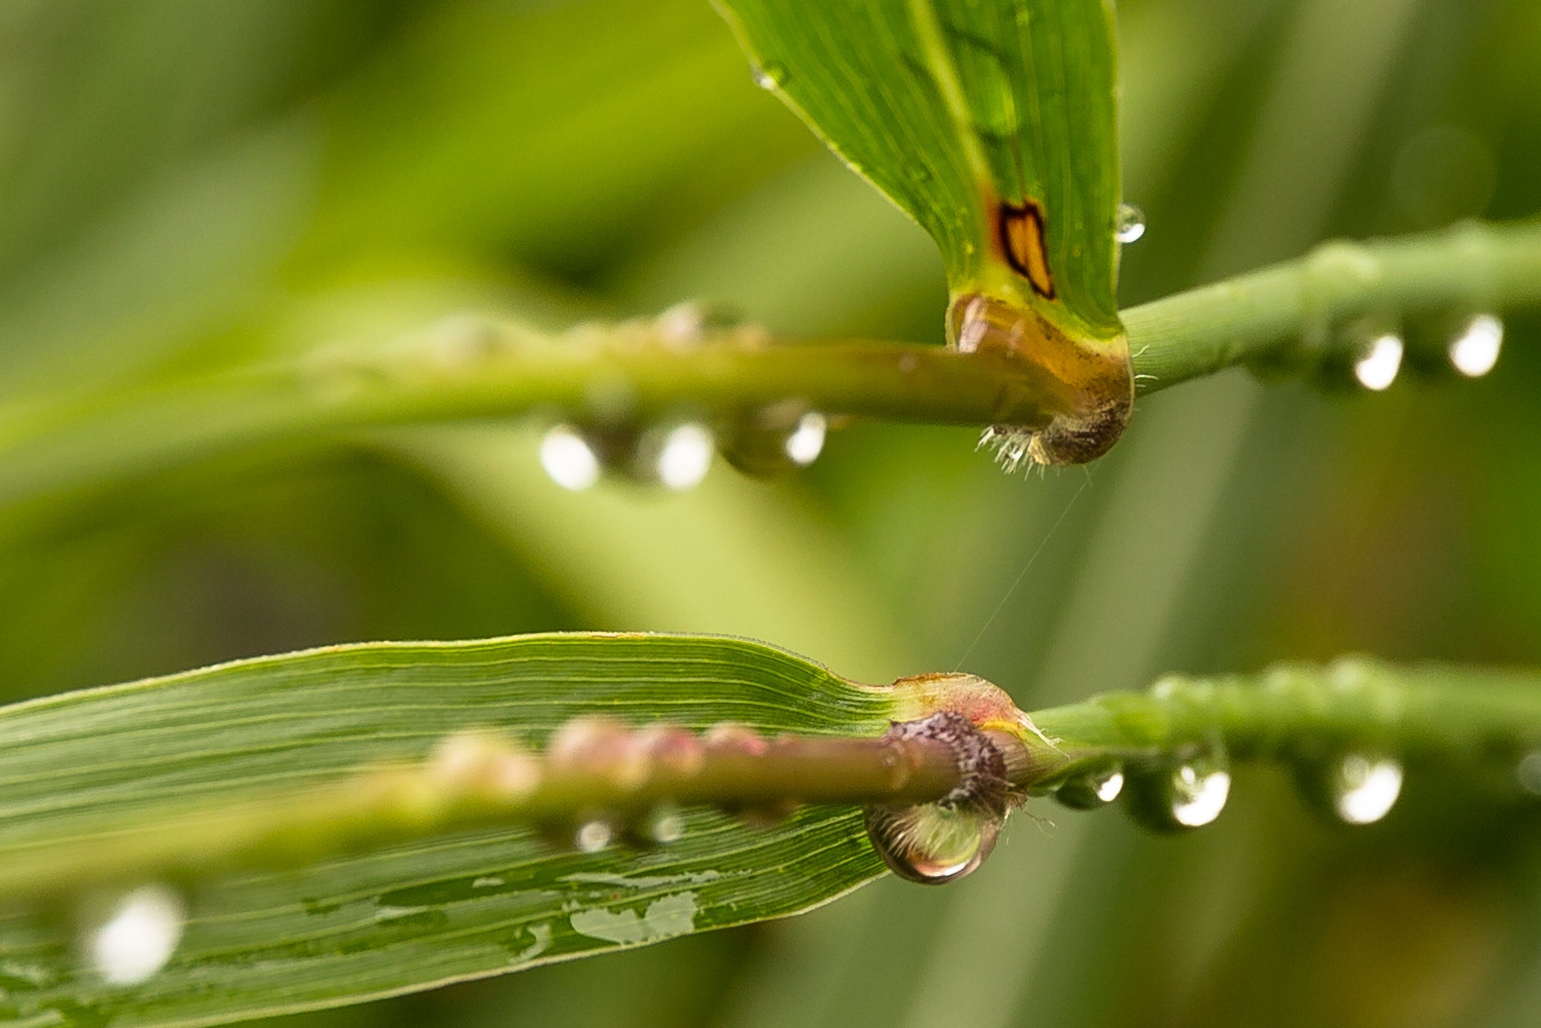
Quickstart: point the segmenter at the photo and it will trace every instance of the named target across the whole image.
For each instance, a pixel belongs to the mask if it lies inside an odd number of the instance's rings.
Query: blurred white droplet
[[[587,489],[596,483],[600,475],[601,465],[598,457],[587,441],[568,425],[557,425],[549,430],[541,441],[540,460],[545,471],[554,482],[565,489],[576,491]]]
[[[1118,210],[1115,228],[1115,237],[1120,244],[1128,244],[1138,241],[1146,233],[1146,221],[1142,210],[1136,206],[1128,204],[1121,204]]]
[[[776,61],[771,61],[762,66],[757,64],[752,64],[752,77],[756,85],[765,90],[773,91],[781,87],[788,78],[785,66]]]
[[[584,853],[597,853],[610,845],[614,836],[613,828],[606,820],[596,819],[584,823],[577,829],[574,839],[577,848]]]
[[[656,468],[658,481],[672,490],[686,490],[698,485],[707,474],[714,451],[714,442],[711,434],[703,425],[688,422],[669,431],[658,453]]]
[[[1337,770],[1333,799],[1337,814],[1346,823],[1356,825],[1369,824],[1380,820],[1392,809],[1400,793],[1403,780],[1403,767],[1398,761],[1387,758],[1372,758],[1357,754],[1344,757]]]
[[[186,913],[182,899],[176,891],[162,884],[148,884],[123,894],[104,921],[88,930],[85,937],[85,949],[91,965],[106,982],[115,985],[134,985],[149,979],[168,962],[181,939],[185,927]]]
[[[1482,314],[1469,319],[1463,332],[1450,343],[1448,353],[1451,363],[1460,373],[1469,377],[1480,377],[1487,374],[1495,365],[1501,349],[1504,331],[1502,320],[1492,315]]]
[[[1356,378],[1365,388],[1375,391],[1385,390],[1393,383],[1398,373],[1403,354],[1403,342],[1397,335],[1387,333],[1378,337],[1372,342],[1366,355],[1356,362],[1354,369]]]
[[[1184,764],[1173,773],[1172,788],[1172,817],[1180,826],[1197,827],[1211,823],[1219,816],[1227,802],[1231,780],[1228,772],[1221,770],[1203,772],[1191,764]]]
[[[1118,797],[1122,790],[1124,783],[1124,776],[1121,770],[1112,770],[1094,779],[1091,783],[1093,792],[1097,799],[1104,803],[1110,803]]]
[[[788,458],[795,464],[801,467],[805,467],[813,463],[821,453],[825,442],[827,431],[827,420],[821,412],[811,411],[802,415],[798,420],[794,429],[785,440],[784,450]]]
[[[1532,750],[1521,759],[1516,770],[1517,778],[1522,788],[1533,794],[1541,795],[1541,750]]]

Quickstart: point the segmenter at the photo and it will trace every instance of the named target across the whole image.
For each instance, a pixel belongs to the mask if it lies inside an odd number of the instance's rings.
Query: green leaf
[[[634,724],[662,719],[697,730],[728,719],[771,733],[880,735],[893,711],[893,694],[848,683],[809,661],[765,645],[730,638],[632,635],[547,635],[457,644],[368,644],[237,662],[180,675],[34,701],[0,710],[0,883],[26,869],[30,854],[78,844],[98,855],[103,897],[86,883],[47,904],[13,904],[0,923],[0,1018],[16,1023],[134,1025],[205,1024],[345,1003],[806,910],[871,880],[883,871],[853,808],[805,807],[777,828],[753,829],[715,811],[687,811],[681,840],[645,853],[616,846],[590,855],[551,845],[527,827],[482,828],[383,845],[295,869],[190,877],[172,881],[189,908],[185,934],[168,964],[140,985],[106,983],[82,953],[82,920],[102,898],[132,883],[114,869],[113,831],[165,820],[169,809],[218,816],[248,800],[334,782],[360,769],[421,759],[449,733],[485,728],[537,748],[557,726],[577,715],[600,713]]]
[[[1063,424],[1023,426],[1032,436],[1049,427],[1030,456],[1046,464],[1087,460],[1107,450],[1122,429],[1132,400],[1132,375],[1116,302],[1119,183],[1114,15],[1108,0],[841,0],[796,6],[773,0],[716,0],[758,68],[757,77],[796,110],[842,157],[931,233],[943,253],[953,298],[948,318],[949,339],[964,350],[1004,349],[1047,371]],[[1030,438],[1022,443],[1013,464],[1027,456]]]

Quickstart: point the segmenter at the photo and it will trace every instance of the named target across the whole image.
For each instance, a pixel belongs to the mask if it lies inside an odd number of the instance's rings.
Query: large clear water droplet
[[[1125,796],[1129,814],[1146,827],[1159,831],[1171,832],[1187,830],[1209,824],[1221,814],[1228,799],[1231,780],[1224,753],[1217,749],[1175,765],[1131,775],[1126,783]]]
[[[584,436],[571,426],[559,424],[550,429],[542,439],[539,452],[542,466],[553,482],[565,489],[579,491],[589,488],[598,481],[602,468],[600,459],[594,448]]]
[[[980,866],[993,850],[1009,807],[1005,757],[968,719],[954,712],[941,711],[921,720],[894,724],[884,736],[888,739],[922,739],[943,742],[951,746],[962,781],[948,795],[933,803],[908,806],[872,805],[865,809],[866,830],[874,847],[890,869],[905,879],[922,884],[943,884],[965,876]]]
[[[1392,385],[1399,373],[1404,351],[1404,344],[1400,337],[1392,333],[1385,333],[1373,339],[1364,355],[1354,363],[1354,374],[1361,385],[1372,391],[1383,391]]]
[[[1331,799],[1335,813],[1345,823],[1356,825],[1369,824],[1380,820],[1392,809],[1400,794],[1404,776],[1402,764],[1394,759],[1354,753],[1345,756],[1333,765],[1330,785]]]
[[[822,454],[828,431],[828,421],[823,413],[792,404],[777,404],[744,416],[725,428],[718,444],[723,455],[732,465],[748,474],[769,475],[788,472],[811,465]]]
[[[1460,333],[1448,345],[1448,356],[1451,363],[1462,375],[1475,378],[1486,375],[1495,365],[1500,353],[1504,332],[1503,322],[1492,314],[1480,314],[1468,319]]]
[[[908,807],[872,806],[866,809],[866,828],[870,839],[887,866],[902,878],[925,884],[940,884],[956,880],[978,868],[994,849],[1002,821],[983,813],[958,807],[949,808],[936,804]]]
[[[1147,225],[1144,213],[1139,207],[1127,203],[1119,205],[1115,225],[1115,237],[1120,244],[1128,244],[1138,241],[1145,234]]]
[[[182,896],[168,885],[154,883],[138,887],[118,897],[103,916],[92,920],[83,933],[82,942],[86,958],[96,973],[109,984],[122,986],[139,984],[151,978],[167,964],[181,940],[186,924],[186,910]]]
[[[1111,766],[1067,781],[1055,792],[1055,797],[1061,804],[1070,808],[1084,810],[1095,809],[1115,800],[1122,791],[1125,779],[1122,769],[1117,766]]]

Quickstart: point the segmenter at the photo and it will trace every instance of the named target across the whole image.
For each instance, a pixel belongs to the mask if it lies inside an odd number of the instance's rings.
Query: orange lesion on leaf
[[[1057,297],[1047,253],[1045,220],[1042,207],[1033,199],[1026,199],[1020,205],[1000,200],[996,205],[997,233],[999,245],[1006,263],[1027,281],[1038,296],[1051,300]]]

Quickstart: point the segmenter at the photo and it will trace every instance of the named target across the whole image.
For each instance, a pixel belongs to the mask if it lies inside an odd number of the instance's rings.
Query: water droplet
[[[1138,241],[1145,234],[1147,225],[1143,211],[1137,206],[1129,204],[1121,204],[1117,210],[1115,226],[1115,237],[1120,244],[1128,244]]]
[[[1348,824],[1361,825],[1373,823],[1383,818],[1392,808],[1400,793],[1403,780],[1403,766],[1394,759],[1350,753],[1338,761],[1333,769],[1331,788],[1333,807],[1338,817]]]
[[[1124,792],[1129,813],[1143,825],[1154,830],[1170,832],[1200,827],[1214,821],[1223,810],[1229,795],[1231,780],[1224,755],[1217,750],[1157,771],[1129,775]]]
[[[1055,797],[1061,804],[1070,808],[1084,810],[1095,809],[1115,800],[1122,791],[1125,781],[1123,771],[1114,765],[1067,781],[1056,791]]]
[[[147,884],[125,893],[113,904],[109,913],[84,932],[84,947],[87,958],[96,972],[109,984],[124,986],[142,983],[161,970],[170,959],[181,939],[186,925],[185,903],[179,893],[165,884]]]
[[[1172,775],[1172,797],[1171,808],[1173,819],[1184,827],[1198,827],[1214,821],[1223,810],[1228,798],[1231,779],[1227,770],[1207,769],[1188,763],[1179,766]]]
[[[613,827],[607,820],[595,818],[585,822],[578,827],[574,834],[574,844],[581,852],[590,854],[600,852],[610,845],[615,835]]]
[[[601,470],[601,462],[595,450],[583,436],[571,426],[560,424],[550,429],[543,438],[540,447],[540,458],[542,466],[551,480],[563,488],[574,491],[580,491],[591,487],[598,481]]]
[[[770,92],[784,87],[789,78],[788,72],[785,66],[779,62],[773,61],[767,61],[764,65],[752,64],[752,78],[757,86]]]
[[[1489,314],[1479,314],[1468,320],[1460,334],[1449,343],[1448,352],[1450,363],[1463,375],[1474,378],[1486,375],[1495,365],[1499,355],[1503,339],[1504,327],[1501,319]]]
[[[808,410],[801,402],[769,405],[727,427],[719,444],[724,457],[739,470],[756,475],[772,475],[811,465],[822,453],[828,430],[828,420],[822,412]]]
[[[683,491],[693,488],[704,479],[709,469],[714,451],[714,440],[709,430],[697,423],[685,423],[667,430],[658,446],[654,469],[658,481],[670,490]]]
[[[942,884],[965,876],[980,866],[994,848],[1000,828],[1000,820],[958,808],[949,809],[936,804],[911,807],[872,806],[866,809],[866,828],[870,839],[887,866],[902,878],[926,884]]]
[[[1516,777],[1521,787],[1526,791],[1533,794],[1541,795],[1541,750],[1533,750],[1523,755],[1516,768]]]
[[[951,745],[964,781],[938,802],[911,806],[873,805],[865,809],[865,823],[869,839],[887,866],[901,877],[923,884],[942,884],[963,877],[979,867],[993,850],[1009,807],[1004,756],[967,718],[953,712],[939,712],[921,720],[894,724],[883,738],[941,740]]]
[[[1370,344],[1368,350],[1354,365],[1354,374],[1362,386],[1373,391],[1381,391],[1391,387],[1399,372],[1404,350],[1403,340],[1392,332],[1377,336]]]
[[[790,435],[786,438],[783,449],[789,459],[801,468],[812,464],[822,452],[827,432],[827,420],[821,412],[811,411],[803,415]]]
[[[671,804],[657,806],[650,811],[642,826],[642,833],[648,841],[658,844],[667,844],[675,842],[682,838],[685,832],[685,821],[679,809]]]

